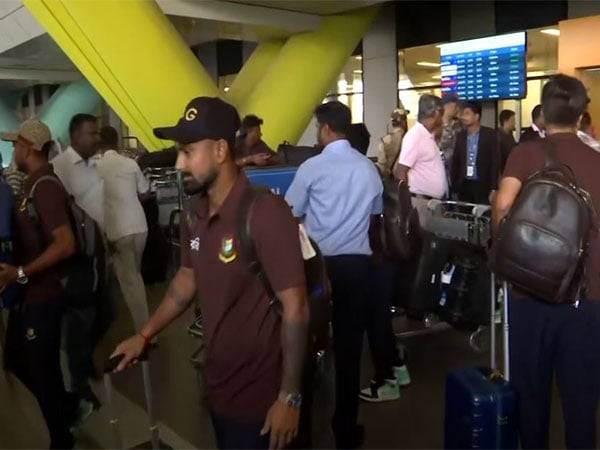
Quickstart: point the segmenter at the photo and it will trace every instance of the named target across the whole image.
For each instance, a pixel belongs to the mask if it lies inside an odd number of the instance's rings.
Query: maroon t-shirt
[[[249,269],[247,260],[241,251],[237,236],[237,213],[244,191],[250,187],[247,178],[241,172],[234,186],[218,212],[210,218],[208,214],[208,202],[206,197],[195,199],[182,221],[181,234],[181,265],[194,270],[202,314],[207,353],[205,375],[209,399],[213,413],[225,417],[254,423],[263,422],[270,407],[276,399],[280,388],[282,373],[281,319],[275,308],[269,306],[269,299],[261,283]],[[305,281],[304,269],[299,240],[297,224],[284,200],[273,195],[261,196],[252,209],[251,233],[259,259],[275,292],[303,285]]]
[[[25,266],[40,256],[53,240],[53,231],[64,225],[70,226],[68,211],[68,200],[64,189],[58,184],[51,180],[41,181],[36,188],[33,198],[33,205],[39,219],[38,225],[32,220],[26,206],[26,201],[35,182],[43,176],[53,175],[52,166],[48,165],[27,177],[24,184],[23,203],[16,205],[16,225],[15,240],[17,265]],[[24,302],[33,302],[52,301],[61,297],[63,290],[60,279],[62,275],[63,268],[60,264],[45,271],[29,276],[29,280],[25,288]]]
[[[574,133],[558,133],[545,138],[554,145],[559,161],[572,169],[579,186],[590,194],[596,211],[600,211],[600,154],[584,143]],[[543,139],[528,141],[519,145],[510,153],[503,176],[516,178],[524,183],[528,178],[541,170],[545,163]],[[591,300],[600,301],[600,237],[599,233],[593,233],[591,238],[586,261],[586,279],[587,297]]]

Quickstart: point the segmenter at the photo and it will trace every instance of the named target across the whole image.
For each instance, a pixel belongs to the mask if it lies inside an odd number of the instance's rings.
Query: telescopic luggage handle
[[[501,306],[503,314],[502,317],[503,344],[503,372],[504,378],[509,382],[510,376],[509,321],[509,291],[507,282],[503,280],[502,285],[503,302]],[[491,287],[490,330],[490,359],[491,357],[490,366],[493,371],[497,371],[496,348],[496,300],[497,296],[496,281],[496,276],[492,271],[491,276]]]

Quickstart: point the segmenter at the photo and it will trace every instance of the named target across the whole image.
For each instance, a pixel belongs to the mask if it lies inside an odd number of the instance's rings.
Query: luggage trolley
[[[470,335],[470,344],[475,350],[480,350],[476,343],[482,331],[486,329],[484,323],[487,319],[487,302],[474,302],[471,306],[465,299],[474,286],[483,291],[486,298],[489,291],[487,287],[488,278],[483,279],[485,252],[490,237],[491,209],[489,205],[484,205],[453,201],[430,200],[428,204],[429,215],[427,229],[423,230],[424,239],[422,252],[416,265],[416,273],[410,295],[409,310],[421,313],[425,329],[398,333],[398,337],[407,337],[440,332],[459,325],[462,318],[460,312],[450,310],[450,304],[466,304],[470,314],[477,315],[477,329]],[[440,311],[444,312],[447,317],[440,318]],[[469,310],[469,306],[476,307]]]

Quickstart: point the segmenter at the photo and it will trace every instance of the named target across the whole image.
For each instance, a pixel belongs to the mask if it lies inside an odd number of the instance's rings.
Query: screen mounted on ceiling
[[[477,100],[518,99],[526,97],[526,32],[508,34],[440,45],[440,56],[442,95],[456,94],[460,99]]]

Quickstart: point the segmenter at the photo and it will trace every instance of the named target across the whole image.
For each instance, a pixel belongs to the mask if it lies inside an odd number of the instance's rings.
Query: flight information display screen
[[[477,100],[518,99],[526,97],[526,32],[509,34],[440,45],[441,83],[443,95],[456,94],[460,99]]]

